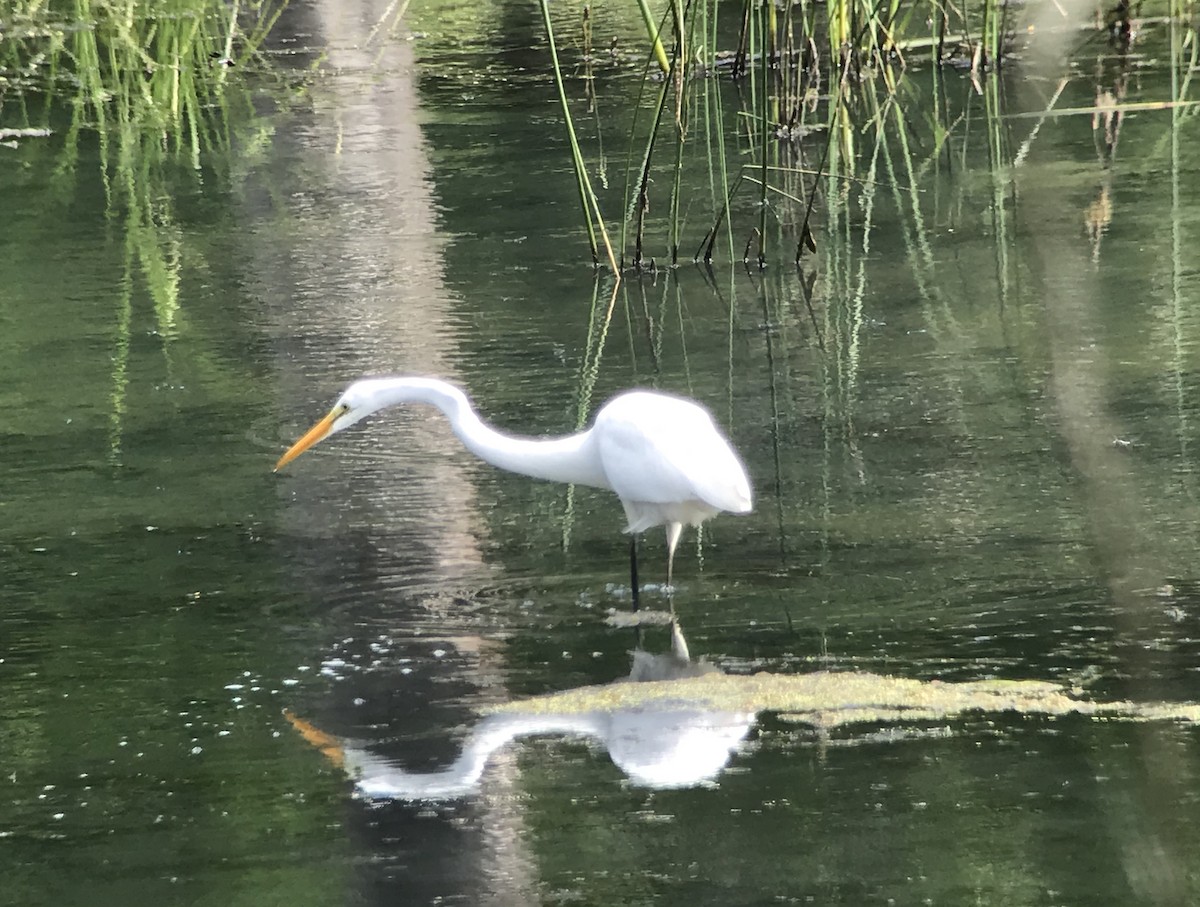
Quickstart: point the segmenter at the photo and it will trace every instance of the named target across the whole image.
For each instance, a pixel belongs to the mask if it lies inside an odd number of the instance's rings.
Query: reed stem
[[[577,182],[578,193],[588,236],[593,265],[598,266],[600,262],[596,234],[598,228],[609,263],[614,274],[620,273],[603,220],[598,201],[592,186],[576,133],[564,84],[549,7],[549,0],[541,0],[540,4],[546,36],[550,50],[554,75],[565,126],[570,144]]]

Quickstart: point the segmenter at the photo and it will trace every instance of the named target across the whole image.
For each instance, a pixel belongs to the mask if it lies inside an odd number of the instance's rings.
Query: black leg
[[[635,612],[639,610],[639,588],[637,564],[637,535],[631,535],[630,552],[630,566],[632,607]]]

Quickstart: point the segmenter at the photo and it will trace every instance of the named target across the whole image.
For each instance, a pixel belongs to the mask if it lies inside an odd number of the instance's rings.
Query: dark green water
[[[593,299],[609,303],[586,264],[560,122],[532,16],[512,12],[493,41],[391,41],[360,51],[365,24],[329,5],[292,9],[276,33],[282,72],[329,54],[299,100],[270,73],[242,75],[255,104],[229,150],[171,169],[154,186],[152,227],[135,228],[106,202],[97,141],[85,134],[72,164],[62,130],[0,148],[0,398],[4,411],[0,505],[0,903],[1187,904],[1200,900],[1200,742],[1193,726],[995,712],[818,730],[775,714],[731,718],[729,766],[700,785],[662,788],[701,775],[702,734],[646,756],[653,729],[634,723],[606,745],[544,732],[497,749],[477,782],[447,799],[368,804],[284,719],[285,708],[412,774],[446,771],[492,705],[614,680],[628,674],[631,634],[604,625],[605,609],[627,607],[626,544],[616,500],[499,473],[466,455],[436,413],[386,413],[271,475],[275,457],[359,374],[414,371],[460,382],[498,425],[520,432],[568,432],[578,421]],[[1200,364],[1200,120],[1188,110],[1126,115],[1114,151],[1089,115],[1002,121],[1004,159],[995,162],[982,125],[959,126],[941,157],[917,129],[917,196],[888,189],[823,214],[811,316],[794,267],[681,269],[623,285],[591,399],[640,383],[706,400],[744,453],[758,497],[751,517],[720,517],[680,546],[677,600],[692,651],[730,672],[868,671],[927,681],[1051,680],[1101,700],[1200,700],[1200,586],[1196,572]],[[1106,49],[1094,47],[1057,106],[1088,107],[1122,70]],[[1128,102],[1172,96],[1162,33],[1124,84]],[[1030,66],[1006,78],[1006,110],[1042,110],[1057,86]],[[943,73],[952,108],[983,124],[983,102],[964,75]],[[662,581],[663,540],[655,533],[642,545],[644,579]],[[904,109],[914,123],[933,87],[918,71]],[[633,82],[614,71],[598,81],[612,107]],[[737,219],[738,249],[756,220],[747,202]]]

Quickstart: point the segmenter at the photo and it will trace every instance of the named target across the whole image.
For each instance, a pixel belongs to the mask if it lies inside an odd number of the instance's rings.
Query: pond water
[[[1097,42],[1061,74],[1018,60],[1002,75],[1004,117],[990,119],[968,73],[914,70],[902,99],[919,167],[906,172],[894,132],[876,193],[819,208],[818,252],[796,269],[784,253],[764,271],[723,261],[626,278],[604,329],[613,283],[593,275],[581,233],[572,172],[534,8],[506,12],[487,41],[366,36],[384,12],[317,3],[288,10],[275,29],[269,68],[234,75],[252,103],[226,149],[171,168],[128,216],[113,213],[119,173],[94,135],[66,138],[70,110],[54,108],[51,135],[22,136],[0,148],[3,453],[0,638],[0,903],[819,904],[1190,904],[1200,899],[1200,740],[1188,709],[1200,696],[1200,579],[1196,571],[1200,413],[1200,120],[1189,107],[1037,118],[1025,112],[1092,107],[1105,90],[1128,104],[1187,98],[1163,24],[1126,60]],[[633,384],[683,392],[706,402],[742,451],[755,486],[756,510],[686,533],[676,560],[676,603],[693,662],[681,665],[665,628],[647,628],[636,660],[634,633],[605,619],[631,604],[620,507],[611,495],[503,474],[470,457],[431,409],[387,411],[273,474],[272,463],[353,378],[370,373],[434,374],[468,388],[486,418],[517,433],[567,433],[607,395]],[[666,546],[656,531],[640,547],[648,604],[661,608]],[[637,81],[615,62],[596,81],[613,117]],[[922,125],[940,96],[955,125],[940,154]],[[824,699],[804,684],[827,671],[853,680]],[[732,218],[739,251],[757,220],[747,201]],[[1049,690],[1109,709],[1044,705]],[[687,220],[698,246],[705,214]]]

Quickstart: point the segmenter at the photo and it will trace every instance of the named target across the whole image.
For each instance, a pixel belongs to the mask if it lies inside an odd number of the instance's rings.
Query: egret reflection
[[[423,773],[411,772],[355,743],[327,735],[292,714],[287,718],[307,738],[354,779],[357,794],[372,800],[445,800],[469,796],[477,790],[493,754],[519,738],[546,736],[585,739],[605,749],[614,764],[635,784],[656,789],[693,787],[717,778],[753,726],[754,712],[720,709],[681,694],[679,698],[659,698],[643,703],[605,696],[606,688],[642,683],[656,685],[720,672],[715,666],[691,659],[677,624],[672,631],[672,651],[661,655],[635,650],[630,675],[610,684],[567,692],[591,698],[592,706],[555,708],[554,702],[566,702],[560,694],[513,703],[481,719],[470,731],[459,757],[445,770]]]
[[[383,800],[442,800],[466,797],[477,790],[493,754],[518,738],[547,735],[587,739],[604,748],[616,766],[635,784],[657,789],[694,787],[717,778],[740,747],[761,711],[771,713],[784,722],[810,727],[827,743],[877,743],[904,738],[903,734],[879,735],[879,726],[917,729],[935,724],[943,733],[955,732],[944,723],[970,712],[1010,713],[1047,716],[1084,715],[1107,720],[1200,722],[1200,702],[1097,701],[1085,698],[1085,691],[1052,681],[987,679],[961,682],[927,681],[852,671],[823,671],[794,675],[761,672],[745,675],[726,674],[711,664],[692,660],[677,624],[672,625],[672,652],[656,655],[636,650],[629,676],[607,684],[589,686],[502,704],[473,727],[458,759],[447,769],[429,773],[411,773],[359,745],[327,735],[301,719],[287,715],[296,729],[353,778],[360,796]]]

